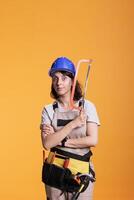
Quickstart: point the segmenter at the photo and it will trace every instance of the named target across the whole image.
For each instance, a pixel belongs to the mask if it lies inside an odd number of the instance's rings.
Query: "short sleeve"
[[[47,105],[49,106],[45,106],[42,111],[41,118],[41,124],[51,124],[53,116],[53,112],[54,113],[52,105]]]
[[[87,100],[85,100],[85,108],[87,116],[87,122],[93,122],[97,124],[98,125],[100,125],[100,121],[97,113],[95,105],[91,102]]]

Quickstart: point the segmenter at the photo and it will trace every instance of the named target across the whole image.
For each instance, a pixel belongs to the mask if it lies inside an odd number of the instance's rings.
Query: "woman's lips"
[[[65,88],[57,88],[57,90],[63,90]]]

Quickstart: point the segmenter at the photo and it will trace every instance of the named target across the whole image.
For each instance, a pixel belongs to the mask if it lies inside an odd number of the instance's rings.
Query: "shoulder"
[[[45,105],[43,109],[52,110],[53,108],[53,103],[52,103]]]
[[[51,111],[49,112],[53,111],[53,103],[49,104],[48,104],[43,107],[43,110],[47,110],[48,112]]]
[[[100,124],[100,123],[96,108],[96,107],[93,102],[89,101],[90,100],[85,100],[85,106],[84,106],[86,111],[87,117],[87,121],[90,122],[94,122],[98,124],[99,126]]]
[[[43,107],[42,114],[42,123],[48,123],[52,121],[54,112],[53,105],[53,103],[46,105]]]
[[[94,103],[89,100],[85,99],[84,101],[85,107],[85,109],[94,109],[95,107]]]

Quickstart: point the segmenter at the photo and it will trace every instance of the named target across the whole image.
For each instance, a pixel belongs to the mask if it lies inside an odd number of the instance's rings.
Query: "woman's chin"
[[[65,93],[61,91],[59,91],[57,93],[59,96],[63,96]]]

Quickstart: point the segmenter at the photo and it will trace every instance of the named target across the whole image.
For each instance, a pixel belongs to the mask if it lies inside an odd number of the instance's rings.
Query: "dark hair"
[[[82,87],[78,80],[77,79],[75,89],[74,96],[73,100],[76,101],[80,100],[82,96]],[[51,97],[57,100],[59,97],[55,90],[53,86],[53,83],[51,86],[51,92],[50,93]],[[74,77],[70,72],[63,71],[59,71],[64,75],[69,76],[73,81]]]

